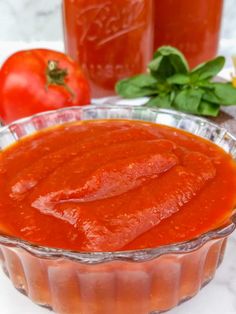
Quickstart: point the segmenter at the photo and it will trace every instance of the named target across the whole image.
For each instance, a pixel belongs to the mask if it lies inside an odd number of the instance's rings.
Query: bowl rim
[[[89,252],[69,250],[37,245],[29,241],[24,240],[17,237],[7,235],[0,232],[0,245],[14,248],[14,247],[22,249],[37,257],[47,259],[66,259],[86,264],[95,264],[114,261],[115,260],[131,262],[142,262],[150,260],[166,254],[183,254],[192,252],[199,249],[208,242],[215,240],[227,238],[236,228],[236,212],[232,211],[232,215],[227,222],[216,228],[203,233],[196,237],[186,241],[173,243],[152,248],[138,249],[134,250],[107,252]],[[179,112],[174,110],[157,108],[149,108],[141,106],[121,105],[113,105],[108,104],[96,105],[93,104],[80,107],[80,106],[67,107],[40,113],[24,118],[15,121],[0,128],[0,136],[7,131],[11,131],[12,127],[29,122],[33,119],[38,117],[47,116],[54,114],[59,114],[68,111],[94,109],[104,110],[113,109],[143,110],[153,111],[157,113],[175,114],[182,118],[192,119],[201,123],[207,124],[222,132],[236,143],[236,137],[224,128],[204,118],[185,113]],[[186,131],[193,134],[195,134],[190,131]],[[139,119],[141,121],[145,120]]]

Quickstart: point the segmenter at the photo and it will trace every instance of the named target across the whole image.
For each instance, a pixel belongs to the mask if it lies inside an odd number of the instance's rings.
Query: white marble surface
[[[197,296],[187,302],[168,312],[168,314],[236,314],[236,232],[230,238],[224,261],[218,270],[216,276],[212,282],[201,290]],[[32,302],[15,290],[8,279],[0,269],[0,314],[50,314],[50,312],[33,304]],[[0,41],[0,65],[6,58],[6,57],[15,51],[21,49],[26,49],[32,47],[46,47],[58,50],[63,50],[63,46],[62,42],[41,42],[33,43],[15,42],[1,43]],[[228,76],[231,70],[225,69],[223,76]],[[225,54],[228,54],[227,45],[224,44],[224,48]]]
[[[0,41],[23,40],[23,41],[40,40],[49,40],[53,41],[62,39],[61,5],[62,0],[0,0]],[[231,39],[236,39],[236,0],[225,0],[225,5],[222,29],[222,38]]]
[[[5,41],[9,41],[13,40],[16,41],[47,40],[58,40],[62,39],[61,2],[61,0],[0,0],[0,40]]]

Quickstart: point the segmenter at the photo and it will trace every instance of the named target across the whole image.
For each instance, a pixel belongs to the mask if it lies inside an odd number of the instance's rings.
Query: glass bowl
[[[19,239],[0,234],[0,259],[4,270],[16,288],[25,294],[36,303],[49,308],[60,314],[139,314],[160,313],[168,310],[193,296],[206,284],[212,279],[218,266],[222,261],[228,236],[235,230],[235,220],[233,215],[228,223],[215,230],[211,230],[190,241],[149,249],[119,252],[81,253],[46,247],[40,247]],[[79,120],[104,119],[122,118],[127,119],[144,120],[176,127],[198,135],[212,141],[227,151],[235,158],[236,154],[236,139],[225,130],[203,119],[181,113],[168,110],[147,108],[134,106],[99,105],[97,106],[75,107],[44,113],[20,120],[0,130],[0,150],[4,148],[25,136],[51,126]]]

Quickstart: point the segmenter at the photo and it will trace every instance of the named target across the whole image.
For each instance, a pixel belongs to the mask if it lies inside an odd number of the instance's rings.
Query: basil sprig
[[[230,82],[224,83],[214,82],[213,79],[223,68],[225,63],[225,58],[220,56],[208,62],[201,64],[192,70],[189,70],[189,65],[183,54],[175,48],[168,46],[163,46],[157,50],[148,66],[148,70],[146,74],[142,74],[126,79],[119,81],[116,86],[117,93],[123,97],[131,99],[145,96],[149,96],[150,98],[146,105],[148,106],[173,109],[193,114],[208,116],[217,116],[220,110],[220,106],[225,106],[236,105],[236,90]]]

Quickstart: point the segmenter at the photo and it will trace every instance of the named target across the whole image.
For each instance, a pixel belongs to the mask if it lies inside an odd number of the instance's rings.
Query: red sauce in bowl
[[[236,168],[232,157],[214,144],[201,138],[174,128],[140,121],[118,120],[98,120],[72,123],[47,129],[26,137],[3,151],[0,156],[0,232],[40,245],[80,251],[111,251],[147,248],[188,240],[217,227],[229,220],[235,204],[236,196]]]

